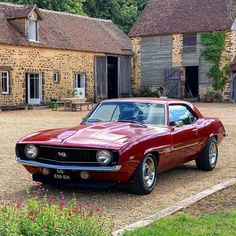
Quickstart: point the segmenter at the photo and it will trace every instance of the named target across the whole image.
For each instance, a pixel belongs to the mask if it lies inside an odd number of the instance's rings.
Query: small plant
[[[219,92],[208,89],[207,89],[206,93],[203,96],[203,101],[206,102],[221,102],[223,101],[223,97],[221,93]]]
[[[66,95],[66,97],[69,97],[74,96],[74,91],[72,90],[67,90]]]
[[[153,91],[149,88],[151,87],[146,86],[145,87],[141,87],[138,92],[134,94],[134,97],[159,97],[159,92],[157,91]]]
[[[83,206],[78,204],[75,198],[66,204],[62,193],[59,197],[55,196],[46,197],[45,195],[40,201],[39,194],[39,190],[37,190],[35,196],[25,203],[18,201],[13,205],[6,204],[0,206],[0,236],[7,236],[12,235],[17,236],[40,236],[49,235],[62,236],[66,235],[70,236],[106,236],[111,235],[111,223],[105,219],[104,213],[101,209],[94,206],[90,208],[86,208]]]

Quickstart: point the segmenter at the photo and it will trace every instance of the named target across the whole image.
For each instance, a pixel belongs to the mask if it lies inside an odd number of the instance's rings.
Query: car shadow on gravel
[[[133,198],[140,197],[129,192],[129,187],[125,184],[117,184],[111,187],[106,189],[96,188],[82,188],[74,187],[56,186],[45,184],[38,184],[33,181],[27,190],[20,191],[15,195],[20,196],[24,199],[30,196],[34,196],[35,192],[37,192],[40,185],[42,196],[45,194],[49,196],[59,196],[62,192],[64,195],[66,200],[70,200],[75,197],[82,199],[82,200],[86,198],[86,202],[90,200],[102,198],[105,196],[110,199],[117,198],[117,197],[122,198],[122,196]],[[166,182],[173,182],[173,178],[181,183],[188,180],[193,174],[195,172],[194,176],[197,176],[199,172],[194,164],[186,164],[173,169],[172,169],[160,174],[158,177],[156,188],[161,188],[161,186],[166,184]],[[169,190],[173,189],[171,186]]]

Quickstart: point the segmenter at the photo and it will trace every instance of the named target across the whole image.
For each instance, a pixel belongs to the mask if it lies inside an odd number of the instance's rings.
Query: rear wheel
[[[215,167],[217,162],[218,156],[218,149],[217,142],[215,137],[211,137],[208,141],[208,142],[202,153],[196,160],[196,164],[198,168],[198,169],[208,171],[212,171]]]
[[[145,195],[151,193],[155,185],[157,178],[157,163],[156,158],[152,153],[148,153],[140,163],[138,167],[129,181],[130,191],[136,194]]]

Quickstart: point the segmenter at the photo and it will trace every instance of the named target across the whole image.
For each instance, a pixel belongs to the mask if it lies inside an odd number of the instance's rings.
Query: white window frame
[[[10,81],[9,71],[0,71],[1,75],[1,77],[2,87],[1,85],[2,94],[6,94],[5,95],[9,94],[10,89],[9,86],[9,79]],[[3,91],[3,79],[5,79],[6,79],[7,85],[7,91]],[[5,77],[3,78],[3,73],[6,73],[7,77],[6,75],[6,78]]]
[[[33,20],[29,19],[28,22],[28,28],[27,32],[28,36],[28,40],[32,42],[39,42],[38,27],[38,22],[37,20]],[[33,22],[35,23],[34,32],[35,38],[30,38],[30,23]]]
[[[53,82],[55,83],[59,83],[59,72],[54,72],[53,75]]]

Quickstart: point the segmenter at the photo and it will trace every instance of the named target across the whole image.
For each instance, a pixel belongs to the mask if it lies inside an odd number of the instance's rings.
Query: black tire
[[[157,178],[157,161],[155,155],[154,156],[151,152],[144,157],[144,158],[139,164],[139,165],[135,171],[128,184],[129,187],[129,191],[135,194],[141,195],[145,195],[150,194],[155,186]],[[144,172],[144,166],[146,166],[145,172],[146,171],[147,171],[148,167],[144,164],[148,162],[146,161],[150,162],[150,165],[152,169],[153,170],[145,174]],[[154,177],[146,181],[145,180],[145,176],[147,178],[149,174]],[[154,168],[153,166],[154,164]]]
[[[208,171],[212,171],[215,167],[217,162],[218,156],[218,150],[217,141],[215,137],[211,137],[208,141],[208,142],[200,156],[196,159],[196,164],[198,169],[201,170]],[[215,155],[214,157],[212,156]]]

